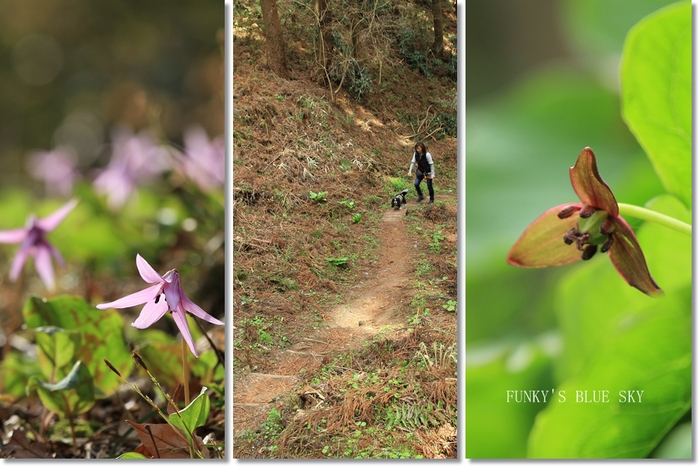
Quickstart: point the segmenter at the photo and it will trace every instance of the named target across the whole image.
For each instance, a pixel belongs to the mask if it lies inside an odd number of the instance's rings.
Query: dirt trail
[[[234,378],[234,435],[246,430],[257,430],[266,419],[268,413],[282,395],[290,393],[299,381],[297,375],[301,368],[311,370],[331,361],[331,354],[359,347],[368,339],[377,334],[383,327],[405,323],[406,318],[399,315],[398,310],[404,305],[409,294],[408,283],[413,274],[412,259],[416,245],[409,242],[403,220],[408,210],[419,209],[415,200],[410,202],[400,210],[389,209],[384,213],[378,234],[379,256],[377,263],[350,289],[345,293],[344,302],[322,315],[328,325],[308,336],[288,336],[293,343],[290,348],[279,351],[271,360],[277,362],[267,374],[251,373]],[[438,195],[436,199],[452,197]]]

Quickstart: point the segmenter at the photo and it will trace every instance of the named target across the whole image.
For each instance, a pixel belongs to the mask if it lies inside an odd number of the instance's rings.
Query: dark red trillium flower
[[[649,295],[659,294],[661,290],[650,275],[642,250],[633,232],[625,220],[619,216],[619,208],[612,191],[599,175],[594,152],[586,146],[580,154],[576,163],[569,171],[572,185],[581,202],[559,205],[548,210],[533,222],[524,232],[509,252],[507,259],[509,264],[520,267],[537,268],[568,264],[579,259],[588,260],[595,255],[598,250],[603,253],[607,252],[614,266],[622,277],[632,286]]]

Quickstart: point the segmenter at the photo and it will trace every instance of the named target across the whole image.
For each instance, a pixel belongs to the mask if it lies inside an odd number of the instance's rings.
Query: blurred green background
[[[649,225],[638,232],[641,222],[627,219],[639,237],[653,276],[667,293],[667,297],[650,305],[647,297],[626,285],[604,254],[588,262],[547,269],[521,269],[506,265],[507,252],[530,223],[551,206],[578,201],[567,174],[583,147],[590,146],[596,154],[601,175],[613,191],[618,201],[642,206],[665,192],[649,160],[621,118],[619,67],[625,35],[641,18],[673,2],[657,0],[579,0],[479,1],[467,0],[466,221],[467,457],[526,457],[527,445],[536,415],[545,404],[505,404],[505,389],[553,389],[575,376],[581,385],[595,384],[595,378],[585,379],[587,364],[607,357],[596,350],[609,344],[620,352],[621,321],[653,315],[668,306],[686,326],[689,349],[691,240]],[[658,200],[655,208],[690,222],[690,212],[675,199],[668,196]],[[684,456],[687,442],[673,454],[656,449],[666,457]],[[685,343],[685,327],[667,332],[682,334]],[[618,354],[611,350],[607,358],[615,359]]]

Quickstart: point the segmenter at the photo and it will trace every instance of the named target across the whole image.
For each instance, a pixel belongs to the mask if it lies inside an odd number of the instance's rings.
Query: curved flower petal
[[[53,291],[55,288],[55,284],[53,267],[51,263],[51,254],[49,248],[45,245],[36,245],[34,252],[34,261],[36,270],[48,290]]]
[[[37,220],[35,225],[45,232],[49,232],[55,229],[63,220],[74,208],[78,203],[78,199],[72,199],[56,211],[46,217]]]
[[[10,230],[0,231],[0,243],[17,243],[21,242],[26,238],[28,234],[28,230],[23,228],[15,229]]]
[[[509,264],[520,267],[536,268],[568,264],[581,258],[581,252],[575,246],[567,245],[564,241],[564,235],[577,224],[578,214],[564,219],[559,219],[558,214],[567,206],[581,206],[577,204],[570,203],[551,208],[535,220],[524,232],[511,249],[507,258]]]
[[[49,242],[45,240],[41,242],[40,246],[45,247],[50,253],[54,258],[56,261],[60,266],[65,266],[65,262],[62,256],[58,250],[50,243]]]
[[[215,318],[207,313],[200,307],[193,302],[186,296],[183,293],[182,298],[182,302],[184,309],[193,315],[203,320],[213,324],[220,325],[226,324],[225,323]]]
[[[589,147],[585,147],[581,152],[574,167],[570,167],[570,178],[574,190],[584,205],[590,205],[600,209],[604,210],[613,217],[617,217],[619,213],[618,205],[612,192],[608,186],[602,179],[599,174],[594,153]]]
[[[137,267],[140,275],[145,282],[150,283],[163,283],[163,277],[155,271],[145,259],[138,254],[137,253],[136,261]]]
[[[649,271],[641,248],[633,232],[625,220],[620,217],[613,220],[615,228],[613,234],[613,242],[609,252],[610,259],[621,276],[632,286],[649,295],[655,295],[662,292],[661,288],[657,285],[651,276]]]
[[[164,314],[168,311],[168,305],[166,301],[161,298],[156,304],[155,297],[146,303],[138,317],[131,325],[139,329],[144,329],[150,326],[157,321],[162,318]]]
[[[19,248],[13,259],[11,267],[9,276],[12,282],[16,281],[19,276],[19,274],[23,267],[32,250],[31,242],[27,241],[27,238]]]
[[[158,284],[126,296],[115,301],[97,305],[97,309],[120,308],[126,308],[142,304],[155,299],[156,295],[160,294],[161,284]]]
[[[181,307],[177,307],[179,308],[172,313],[173,318],[183,337],[192,352],[197,358],[199,357],[197,352],[195,346],[189,327],[185,311]]]

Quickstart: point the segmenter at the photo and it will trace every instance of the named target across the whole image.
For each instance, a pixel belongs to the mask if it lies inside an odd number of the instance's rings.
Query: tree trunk
[[[332,60],[332,13],[330,9],[330,5],[328,0],[317,0],[317,12],[319,24],[318,55],[318,62],[327,80]]]
[[[360,38],[359,40],[360,32],[360,15],[359,11],[358,0],[349,0],[350,13],[351,17],[351,52],[352,56],[356,61],[360,62]]]
[[[268,64],[276,75],[284,79],[288,79],[290,77],[286,59],[285,45],[279,18],[276,0],[260,0],[265,31],[266,47],[267,52]]]
[[[432,9],[434,28],[434,41],[431,47],[431,49],[438,58],[442,58],[444,49],[443,40],[443,30],[444,24],[442,6],[442,0],[432,0]]]

